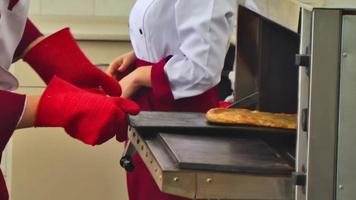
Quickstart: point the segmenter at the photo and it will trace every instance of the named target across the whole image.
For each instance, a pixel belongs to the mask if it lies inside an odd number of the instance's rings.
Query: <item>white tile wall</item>
[[[128,16],[132,6],[135,2],[135,0],[31,0],[31,5],[30,14],[35,15],[69,15],[92,16]]]
[[[130,11],[132,7],[135,2],[135,0],[95,0],[95,15],[98,16],[128,16]]]
[[[40,5],[41,3],[41,14],[46,15],[94,15],[94,0],[41,0]]]
[[[30,9],[30,13],[32,14],[39,15],[40,13],[41,6],[40,1],[41,0],[31,0]]]

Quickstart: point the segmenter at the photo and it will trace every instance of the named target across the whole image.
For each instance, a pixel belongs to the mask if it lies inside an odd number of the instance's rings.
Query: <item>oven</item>
[[[255,98],[249,98],[250,102],[243,104],[248,108],[271,112],[298,113],[298,130],[292,130],[245,126],[224,126],[208,124],[203,113],[142,112],[136,116],[130,116],[129,121],[130,125],[128,136],[130,140],[120,164],[129,171],[135,169],[130,156],[137,152],[144,161],[156,183],[162,192],[192,199],[281,200],[295,199],[300,200],[330,200],[353,199],[356,188],[355,172],[356,162],[353,155],[356,138],[353,127],[356,122],[355,110],[356,106],[356,39],[355,35],[356,25],[355,5],[349,1],[309,1],[309,3],[293,0],[285,8],[298,7],[292,25],[284,22],[292,22],[266,12],[267,8],[261,11],[245,7],[245,4],[239,3],[237,21],[237,40],[235,96],[236,101],[252,94]],[[277,4],[278,0],[268,0],[266,5],[280,9],[287,4]]]

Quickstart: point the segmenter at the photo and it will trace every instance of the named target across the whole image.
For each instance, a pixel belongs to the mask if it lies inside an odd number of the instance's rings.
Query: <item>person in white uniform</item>
[[[176,111],[205,112],[210,108],[218,106],[218,97],[216,87],[220,80],[221,75],[232,32],[234,16],[237,0],[137,0],[131,12],[129,21],[130,37],[134,51],[130,52],[115,59],[106,73],[118,79],[123,90],[122,97],[131,98],[139,104],[142,110],[155,111]],[[135,168],[134,172],[127,173],[128,189],[130,200],[174,200],[183,198],[165,194],[160,191],[147,169],[138,155],[134,155]]]
[[[0,0],[0,153],[2,152],[15,129],[34,126],[39,127],[63,127],[69,135],[86,143],[92,145],[100,144],[115,136],[121,141],[125,138],[127,126],[126,119],[126,113],[136,114],[140,109],[134,102],[120,98],[121,88],[117,82],[95,67],[82,53],[68,29],[64,29],[48,37],[44,37],[38,30],[27,18],[29,0]],[[21,58],[28,63],[48,85],[42,96],[28,96],[11,92],[18,87],[18,81],[8,70],[12,62]],[[0,199],[5,200],[9,198],[3,177],[0,170]]]

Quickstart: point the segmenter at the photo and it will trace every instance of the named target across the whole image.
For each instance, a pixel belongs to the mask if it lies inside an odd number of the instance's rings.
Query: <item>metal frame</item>
[[[340,83],[339,122],[338,152],[337,179],[337,194],[336,199],[342,200],[355,198],[356,185],[355,172],[356,164],[355,153],[355,143],[356,139],[355,128],[356,120],[355,111],[351,108],[356,108],[356,92],[355,88],[356,82],[356,69],[355,65],[356,61],[356,53],[355,48],[356,42],[355,33],[356,15],[345,15],[343,18],[342,39],[341,60]]]
[[[311,59],[310,74],[309,101],[308,140],[307,160],[306,175],[307,173],[306,188],[306,195],[307,199],[312,200],[322,199],[323,200],[331,200],[335,198],[336,166],[338,115],[339,81],[341,19],[342,14],[341,10],[315,9],[312,12]]]
[[[297,141],[296,162],[296,172],[302,174],[306,173],[307,159],[307,154],[308,136],[306,131],[301,128],[303,126],[302,121],[302,114],[298,114],[298,121]],[[299,74],[298,109],[298,113],[302,113],[306,109],[308,108],[309,98],[309,72],[308,66],[300,66],[299,70]],[[301,16],[301,31],[300,54],[303,55],[310,55],[311,33],[311,27],[312,27],[311,23],[312,15],[310,11],[302,9]],[[306,194],[305,186],[296,186],[296,191],[295,189],[296,194],[295,199],[298,200],[302,200],[306,199],[305,192]]]

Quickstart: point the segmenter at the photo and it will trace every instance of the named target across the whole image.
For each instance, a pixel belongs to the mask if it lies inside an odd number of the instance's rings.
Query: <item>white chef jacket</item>
[[[11,74],[8,71],[13,59],[14,53],[22,37],[24,30],[28,13],[30,0],[21,0],[10,10],[9,6],[11,0],[0,0],[0,89],[7,90],[15,90],[18,86],[18,82],[16,78]]]
[[[168,56],[172,56],[170,60],[165,64],[164,70],[170,83],[174,99],[189,97],[201,94],[219,83],[226,53],[229,45],[230,37],[232,33],[234,16],[236,5],[236,0],[137,0],[131,12],[129,22],[131,41],[137,58],[148,62],[155,63]]]

